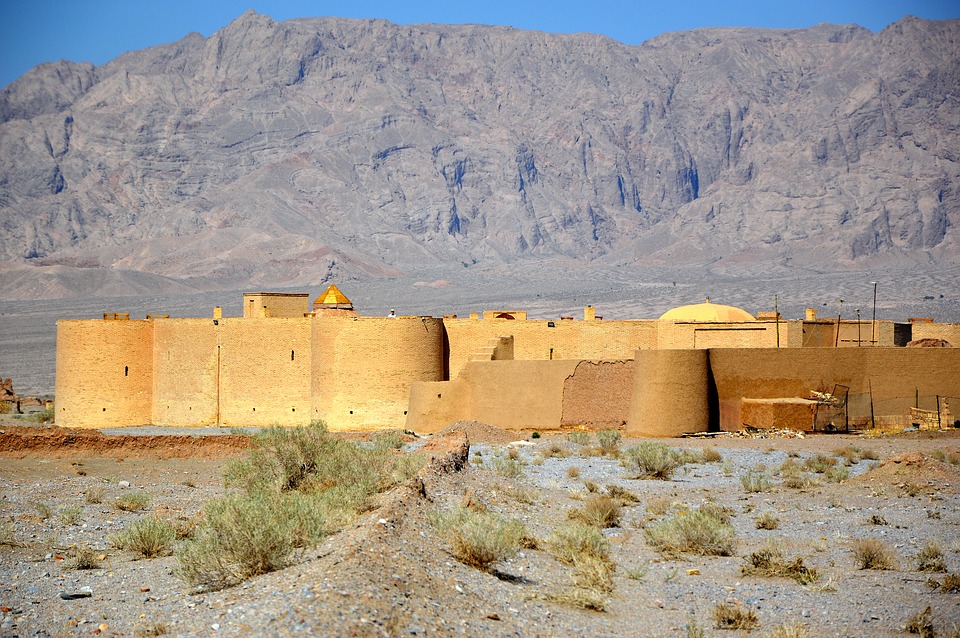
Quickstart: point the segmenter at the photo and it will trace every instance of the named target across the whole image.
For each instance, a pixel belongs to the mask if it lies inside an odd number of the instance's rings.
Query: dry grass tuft
[[[867,520],[867,524],[869,525],[884,526],[889,525],[887,521],[882,515],[874,514]]]
[[[568,468],[566,473],[568,478],[575,479],[579,477],[581,473],[580,468],[572,466]]]
[[[800,623],[798,624],[785,624],[779,625],[773,629],[769,635],[769,638],[810,638],[809,630],[805,624]]]
[[[713,614],[713,618],[718,629],[746,631],[751,631],[759,627],[759,619],[755,611],[745,609],[731,605],[723,604],[718,604],[714,609]]]
[[[949,573],[945,575],[944,580],[940,583],[938,583],[938,590],[942,593],[960,593],[960,575]]]
[[[621,504],[625,506],[628,504],[639,503],[640,499],[636,494],[624,487],[616,484],[608,484],[606,486],[607,494]]]
[[[121,495],[113,504],[114,507],[122,511],[140,511],[146,509],[149,505],[151,501],[151,497],[145,492],[140,491],[136,492],[132,492]]]
[[[779,520],[776,515],[769,511],[760,514],[756,519],[756,528],[766,530],[774,530],[778,528],[779,524]]]
[[[582,507],[571,509],[568,513],[568,518],[602,529],[618,526],[622,516],[622,508],[620,502],[608,496],[599,494],[588,497]]]
[[[894,569],[896,562],[894,553],[888,544],[877,539],[869,539],[857,539],[853,541],[852,546],[853,558],[859,569],[882,570]]]
[[[946,572],[946,566],[944,554],[939,544],[935,541],[927,541],[917,555],[917,560],[918,564],[917,571],[928,573],[941,573]]]
[[[496,515],[488,512],[476,512],[462,508],[457,508],[446,513],[435,512],[430,515],[430,522],[449,542],[455,558],[466,565],[486,571],[496,562],[512,556],[519,550],[522,540],[528,537],[525,527],[519,521],[503,519]]]
[[[736,546],[736,534],[734,528],[708,512],[699,510],[688,512],[680,512],[672,517],[650,525],[644,531],[648,543],[663,554],[669,556],[687,553],[706,555],[728,556],[734,553]]]
[[[740,480],[743,487],[747,492],[757,493],[770,491],[772,486],[769,478],[765,472],[760,471],[750,470],[745,474],[741,475]]]
[[[74,551],[72,558],[66,565],[67,569],[84,570],[100,569],[100,563],[99,552],[85,546],[77,546]]]
[[[577,431],[575,432],[571,432],[566,435],[566,439],[570,442],[582,447],[590,444],[591,437],[588,432]]]
[[[117,548],[132,551],[145,559],[172,554],[172,546],[177,536],[176,532],[171,524],[160,518],[151,516],[137,521],[113,538],[113,543]]]
[[[628,448],[623,451],[623,458],[622,462],[627,469],[633,472],[632,478],[643,479],[650,479],[669,480],[676,469],[681,466],[680,454],[675,450],[661,443],[642,443],[638,446]]]
[[[619,447],[622,436],[619,430],[612,429],[597,431],[596,436],[600,451],[602,455],[616,456],[619,452]]]
[[[744,575],[753,575],[765,577],[779,577],[792,579],[802,585],[806,585],[814,582],[820,578],[816,570],[804,566],[802,556],[787,560],[781,543],[772,540],[762,549],[752,553],[746,558],[741,570]]]
[[[612,578],[614,567],[609,555],[609,543],[598,528],[574,522],[562,525],[556,530],[549,540],[548,545],[557,561],[573,567],[574,571],[571,582],[566,588],[547,593],[547,599],[551,601],[597,611],[604,611],[607,597],[614,587]]]
[[[904,630],[906,633],[919,635],[923,638],[936,638],[936,633],[932,618],[932,608],[929,606],[922,611],[910,617],[907,621]]]

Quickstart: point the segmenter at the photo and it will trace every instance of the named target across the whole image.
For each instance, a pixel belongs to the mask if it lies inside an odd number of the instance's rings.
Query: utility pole
[[[875,328],[876,324],[876,309],[877,287],[877,282],[876,281],[872,282],[873,286],[873,312],[871,328],[871,342],[872,346],[876,346],[876,332]]]
[[[861,345],[861,317],[860,310],[858,307],[856,310],[857,317],[858,335],[858,347],[862,346]]]
[[[835,347],[839,347],[839,341],[841,324],[842,306],[844,302],[841,298],[839,301],[838,314],[836,334],[835,341]]]

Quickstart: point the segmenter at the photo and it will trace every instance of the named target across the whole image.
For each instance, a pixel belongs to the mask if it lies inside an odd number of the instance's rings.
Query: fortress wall
[[[310,423],[312,402],[311,394],[312,344],[311,318],[228,319],[221,320],[217,331],[220,347],[220,423],[225,426],[304,425]]]
[[[912,326],[912,339],[915,340],[927,338],[943,339],[949,342],[953,347],[960,348],[960,324],[932,323],[914,323]]]
[[[154,319],[153,365],[154,369],[153,404],[153,424],[165,426],[188,427],[216,425],[218,416],[217,402],[218,396],[218,339],[220,328],[214,324],[212,319],[175,319]]]
[[[403,427],[406,420],[411,384],[415,381],[442,381],[445,376],[443,319],[412,317],[387,318],[361,317],[357,319],[328,317],[313,318],[313,344],[312,417],[326,421],[331,430],[365,430]]]
[[[418,432],[434,432],[458,420],[478,420],[509,430],[549,430],[564,427],[583,427],[589,429],[620,428],[627,420],[634,378],[632,361],[594,361],[560,360],[549,361],[508,360],[504,361],[470,361],[463,367],[459,376],[448,382],[414,383],[411,389],[406,427]]]
[[[627,424],[624,432],[625,436],[644,437],[673,437],[688,432],[706,432],[710,425],[710,410],[709,373],[711,351],[699,349],[677,349],[673,350],[638,350],[635,355],[633,392]]]
[[[478,352],[495,337],[514,335],[514,359],[519,360],[551,360],[588,359],[615,360],[630,359],[637,348],[656,348],[657,336],[657,321],[567,321],[553,320],[554,328],[549,327],[547,320],[507,321],[501,320],[443,319],[449,343],[449,374],[451,379],[457,376],[471,354]]]
[[[620,428],[628,421],[634,381],[634,360],[624,361],[579,361],[573,374],[564,381],[562,405],[561,427],[575,427],[593,430]]]
[[[56,423],[62,427],[95,428],[142,425],[151,423],[152,390],[153,386],[152,353],[153,322],[149,321],[62,320],[57,322],[56,380]]]
[[[922,396],[937,395],[960,396],[960,349],[896,348],[869,347],[834,349],[719,349],[710,351],[710,363],[719,398],[720,425],[723,430],[738,430],[741,426],[741,398],[808,397],[811,389],[831,388],[837,383],[849,386],[851,395],[872,392],[875,401],[883,401],[886,406],[893,405],[904,414],[908,414],[916,393]]]

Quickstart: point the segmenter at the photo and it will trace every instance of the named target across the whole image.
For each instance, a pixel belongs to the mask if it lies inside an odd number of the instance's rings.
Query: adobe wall
[[[707,432],[710,425],[710,399],[709,370],[711,351],[699,349],[671,350],[638,350],[635,355],[633,391],[629,415],[624,435],[635,437],[673,437],[688,432]],[[777,350],[784,353],[792,350]]]
[[[189,427],[215,425],[218,417],[217,407],[218,387],[218,338],[220,330],[213,319],[193,319],[154,319],[154,337],[152,355],[154,373],[152,423],[163,426]]]
[[[960,348],[960,324],[934,323],[914,323],[912,326],[912,339],[917,340],[926,338],[943,339],[947,341],[955,348]]]
[[[710,351],[710,366],[718,393],[720,425],[723,430],[739,430],[742,424],[741,398],[809,397],[810,390],[841,384],[849,386],[851,395],[872,392],[874,399],[907,414],[916,394],[960,396],[960,349],[862,347],[833,349],[718,349]]]
[[[149,321],[62,320],[57,322],[56,376],[55,382],[56,402],[56,423],[62,427],[95,428],[149,424],[151,419],[153,379],[152,364],[152,347],[153,323]]]
[[[220,424],[226,426],[307,425],[311,419],[312,398],[311,393],[312,343],[311,318],[294,318],[242,319],[223,319],[216,328],[220,349]]]
[[[310,309],[309,294],[262,293],[244,293],[243,302],[243,318],[302,318]]]
[[[414,317],[383,318],[373,317],[348,318],[319,317],[312,319],[313,341],[312,417],[326,421],[331,430],[365,430],[403,427],[406,421],[411,384],[416,381],[442,381],[444,377],[444,332],[442,319]]]
[[[761,322],[740,322],[716,323],[659,321],[657,347],[661,349],[716,348],[744,348],[777,347],[777,337],[779,328],[780,347],[799,347],[802,343],[802,329],[800,321]]]
[[[635,377],[633,360],[619,361],[593,361],[579,361],[573,374],[565,379],[562,397],[562,410],[560,426],[566,428],[581,428],[589,430],[616,429],[625,426],[628,421]]]
[[[514,336],[514,360],[566,360],[575,359],[618,360],[631,359],[636,348],[657,348],[657,321],[569,321],[553,320],[554,327],[549,327],[547,320],[510,321],[463,319],[443,319],[449,345],[449,378],[455,379],[472,353],[478,352],[494,338],[509,335]]]
[[[562,423],[565,381],[574,375],[580,362],[575,360],[547,361],[514,360],[510,361],[472,361],[464,365],[458,377],[452,381],[439,383],[414,383],[411,389],[406,427],[418,432],[434,432],[457,420],[468,419],[479,420],[507,430],[540,429],[558,429]]]

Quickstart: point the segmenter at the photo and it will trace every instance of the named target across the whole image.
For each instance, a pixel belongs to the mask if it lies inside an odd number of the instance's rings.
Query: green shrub
[[[85,502],[88,504],[101,504],[103,497],[103,489],[99,487],[92,487],[85,490],[84,495]]]
[[[523,462],[517,459],[513,459],[506,456],[495,456],[489,464],[492,470],[498,474],[507,478],[520,478],[524,476]]]
[[[641,478],[669,480],[673,472],[681,465],[679,455],[676,451],[661,443],[642,443],[638,446],[628,448],[623,451],[623,464],[634,473],[634,478]]]
[[[827,456],[818,453],[816,456],[809,458],[804,461],[804,466],[810,471],[817,473],[823,473],[828,469],[837,465],[838,462],[836,458]]]
[[[745,474],[741,475],[740,479],[743,487],[747,492],[756,493],[769,491],[771,488],[771,483],[769,478],[765,472],[750,470]]]
[[[131,551],[146,559],[170,554],[173,543],[177,535],[172,525],[163,519],[151,516],[136,521],[113,539],[113,544],[120,549]]]
[[[598,528],[576,522],[571,522],[560,525],[551,536],[548,543],[551,552],[558,561],[567,565],[574,565],[586,556],[605,560],[609,560],[609,541]]]
[[[149,505],[151,501],[151,497],[145,492],[141,491],[124,493],[113,503],[114,507],[123,511],[138,511],[146,509]]]
[[[53,515],[53,511],[48,505],[41,501],[34,502],[34,508],[37,513],[37,517],[42,520],[48,520]]]
[[[824,476],[828,482],[839,483],[844,481],[849,478],[849,469],[845,466],[836,466],[828,469],[824,472]]]
[[[690,512],[681,512],[669,518],[650,525],[645,528],[646,542],[665,555],[674,555],[686,553],[725,556],[732,555],[736,547],[736,534],[734,529],[729,523],[725,523],[712,514],[698,510]]]
[[[61,523],[65,525],[75,525],[80,521],[82,514],[82,509],[78,506],[69,506],[61,509],[58,513],[59,518]]]
[[[577,431],[575,432],[571,432],[567,434],[566,439],[570,442],[576,444],[580,446],[585,446],[589,445],[591,438],[588,432]]]
[[[601,430],[596,433],[596,437],[602,454],[615,454],[618,450],[622,435],[619,430],[611,429],[607,429],[605,430]]]
[[[466,565],[487,571],[496,562],[511,557],[519,550],[521,542],[527,535],[525,527],[520,522],[513,520],[505,520],[490,512],[479,512],[463,508],[457,508],[447,512],[432,512],[429,518],[430,522],[449,542],[455,558]]]

